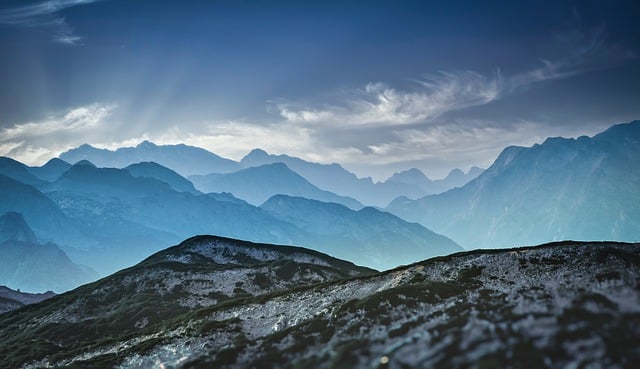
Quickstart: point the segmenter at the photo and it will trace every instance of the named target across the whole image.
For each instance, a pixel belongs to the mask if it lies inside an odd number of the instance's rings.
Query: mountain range
[[[124,168],[132,164],[143,162],[154,162],[170,168],[184,176],[201,174],[233,172],[242,168],[237,162],[219,156],[204,149],[183,144],[158,146],[148,141],[144,141],[134,147],[123,147],[113,151],[106,149],[101,149],[85,144],[61,154],[60,159],[69,163],[75,163],[82,160],[87,160],[100,167]]]
[[[616,125],[592,137],[583,136],[576,139],[552,138],[531,147],[508,147],[501,153],[492,166],[466,185],[437,195],[427,196],[417,200],[398,198],[385,209],[405,219],[417,221],[436,232],[447,235],[467,248],[512,246],[570,239],[585,240],[613,240],[633,242],[640,240],[640,147],[640,120]]]
[[[636,286],[640,276],[640,244],[568,242],[508,250],[480,250],[431,259],[379,273],[307,249],[250,243],[217,237],[200,236],[158,253],[135,266],[43,302],[0,315],[0,366],[8,368],[154,368],[372,368],[436,367],[481,368],[633,367],[640,357],[636,342],[640,336],[640,292]]]
[[[599,135],[574,139],[552,138],[531,147],[507,147],[491,167],[463,186],[415,200],[399,196],[383,211],[364,206],[357,201],[321,189],[291,167],[310,173],[336,173],[336,180],[362,181],[339,166],[310,163],[294,157],[270,155],[255,149],[241,161],[234,172],[191,177],[195,180],[211,180],[217,192],[204,193],[178,172],[154,162],[140,162],[121,168],[101,168],[84,159],[72,165],[59,159],[53,159],[41,167],[30,167],[9,158],[0,158],[0,214],[18,212],[35,235],[38,245],[54,244],[76,264],[88,265],[104,275],[136,263],[147,255],[196,234],[213,234],[256,242],[302,245],[379,270],[461,250],[457,243],[469,248],[508,247],[566,239],[636,241],[640,232],[640,173],[635,161],[640,155],[640,121],[614,126]],[[417,187],[424,186],[428,179],[416,169],[393,175],[386,183]],[[147,142],[138,149],[155,153],[165,148]],[[190,153],[190,146],[178,145],[167,149]],[[450,177],[466,180],[462,172],[454,171]],[[118,151],[102,151],[108,158]],[[263,161],[276,161],[272,164],[257,165]],[[252,205],[238,197],[251,198]]]
[[[358,202],[365,205],[383,207],[398,196],[405,196],[411,198],[418,198],[428,194],[439,193],[451,188],[460,186],[476,177],[482,170],[474,166],[467,174],[458,169],[452,170],[446,178],[439,180],[431,180],[415,168],[394,175],[384,182],[375,182],[370,178],[359,178],[338,164],[322,164],[310,162],[287,155],[272,155],[260,149],[254,149],[238,162],[218,156],[201,148],[184,145],[155,145],[147,140],[134,147],[126,147],[115,150],[99,149],[86,144],[62,153],[59,158],[69,163],[87,160],[99,167],[123,168],[142,162],[153,162],[172,169],[179,174],[192,180],[198,190],[205,192],[227,191],[231,188],[249,197],[237,196],[257,206],[274,194],[303,195],[297,192],[312,193],[325,192],[320,196],[312,198],[323,201],[328,196],[354,209],[359,207]],[[286,185],[276,180],[281,174],[300,185],[303,179],[309,182],[304,190],[291,191],[292,185]],[[290,173],[283,173],[284,168],[276,166],[263,166],[280,163],[285,165],[300,178],[296,178]],[[250,177],[250,181],[238,184],[238,180]],[[258,171],[246,171],[254,167],[264,167]],[[292,192],[275,192],[284,188]],[[309,188],[314,185],[318,190]]]
[[[216,173],[203,176],[190,176],[189,179],[200,189],[205,192],[228,192],[256,206],[260,205],[273,196],[278,194],[302,197],[321,201],[338,203],[355,210],[360,210],[364,206],[355,199],[337,195],[331,192],[322,190],[312,184],[304,178],[288,168],[285,163],[277,162],[254,167],[250,167],[233,173],[221,174]]]
[[[384,182],[374,182],[370,177],[359,178],[353,173],[348,171],[338,164],[322,164],[309,162],[298,158],[286,155],[272,155],[260,149],[254,149],[241,160],[240,164],[245,167],[253,167],[267,164],[282,163],[286,164],[289,168],[320,188],[337,194],[354,198],[364,204],[383,207],[396,197],[401,196],[415,198],[429,194],[436,193],[462,185],[477,176],[482,170],[474,166],[466,175],[459,169],[453,169],[445,179],[433,181],[428,178],[419,170],[414,168],[405,172],[397,173]]]
[[[54,181],[48,182],[33,175],[27,166],[7,158],[10,167],[25,169],[4,172],[15,177],[0,176],[0,183],[5,191],[0,192],[0,212],[19,212],[33,230],[40,243],[57,245],[75,263],[89,266],[105,275],[136,263],[149,254],[196,234],[210,234],[245,239],[250,241],[289,244],[302,244],[377,269],[385,269],[416,261],[420,258],[434,256],[462,250],[455,243],[446,238],[433,234],[421,226],[409,223],[389,214],[380,217],[380,211],[356,211],[335,203],[300,200],[281,202],[279,212],[271,208],[254,206],[229,194],[198,192],[186,179],[170,169],[156,163],[146,162],[130,165],[124,169],[112,168],[99,168],[87,160],[82,160],[73,165],[60,165],[66,162],[50,162],[68,169],[59,175],[49,175]],[[324,197],[326,201],[342,201],[358,209],[363,207],[354,200],[336,197],[308,185],[315,193],[301,192],[309,196]],[[317,212],[306,224],[281,211],[285,204],[296,207],[298,214]],[[332,223],[350,225],[329,233],[317,224],[325,224],[330,213]],[[267,167],[281,168],[287,174],[304,181],[283,164],[275,164]],[[15,180],[26,178],[39,188]],[[10,286],[18,288],[34,287],[17,283]],[[59,284],[46,288],[61,291]],[[249,174],[261,168],[248,168]],[[43,291],[44,286],[31,291]],[[77,283],[78,279],[70,279],[71,283]],[[318,225],[308,224],[311,219]],[[0,278],[0,283],[8,283]]]

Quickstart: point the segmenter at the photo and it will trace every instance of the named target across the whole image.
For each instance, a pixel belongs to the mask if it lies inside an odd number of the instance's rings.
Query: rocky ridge
[[[32,307],[0,317],[0,324],[6,328],[0,336],[0,365],[14,367],[222,368],[269,367],[365,368],[446,367],[459,368],[588,367],[631,368],[640,357],[640,350],[635,343],[640,337],[640,244],[564,242],[534,247],[500,250],[482,250],[435,258],[382,273],[373,273],[308,250],[260,246],[241,252],[244,242],[201,236],[153,256],[137,266]],[[238,269],[247,271],[242,280],[218,273],[219,287],[202,280],[205,270],[226,273]],[[324,278],[277,277],[279,262],[301,275],[324,275]],[[225,295],[223,283],[234,285],[241,281],[243,293]],[[263,273],[271,282],[262,286],[257,273]],[[27,344],[32,348],[28,356],[19,356]],[[212,297],[211,292],[223,294],[228,298]]]

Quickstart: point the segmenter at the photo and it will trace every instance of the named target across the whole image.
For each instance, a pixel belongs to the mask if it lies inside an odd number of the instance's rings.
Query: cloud
[[[98,135],[109,130],[107,119],[116,107],[115,105],[92,104],[75,108],[63,114],[49,117],[41,121],[18,124],[0,129],[0,155],[9,156],[28,164],[39,164],[57,155],[62,151],[79,144],[84,143],[87,138]]]
[[[65,9],[72,7],[94,3],[102,0],[47,0],[41,2],[0,10],[0,24],[18,25],[32,27],[47,27],[54,30],[52,41],[68,45],[78,45],[82,38],[75,34],[71,26],[67,23],[65,18],[60,13]]]
[[[566,56],[553,61],[540,58],[540,66],[514,76],[510,80],[510,86],[512,90],[524,87],[539,82],[570,77],[593,70],[601,69],[609,67],[614,63],[633,57],[627,50],[623,50],[616,46],[611,46],[606,44],[607,34],[606,27],[602,26],[595,28],[588,32],[584,32],[579,29],[562,33],[556,35],[558,45],[570,51]]]
[[[277,105],[278,114],[287,121],[308,124],[332,125],[345,128],[368,126],[397,126],[429,123],[444,116],[449,113],[475,106],[486,105],[540,82],[565,78],[599,69],[607,68],[630,58],[635,58],[634,54],[615,45],[608,45],[606,28],[602,26],[585,32],[578,29],[556,35],[558,48],[569,51],[562,56],[552,60],[541,58],[534,67],[519,73],[503,76],[499,68],[489,76],[473,71],[443,71],[433,74],[428,74],[416,80],[412,90],[401,90],[380,82],[372,82],[357,90],[352,91],[341,97],[341,103],[319,105],[285,102]]]
[[[436,118],[447,112],[488,103],[498,98],[502,89],[502,82],[499,73],[491,77],[486,77],[478,73],[470,71],[460,71],[458,72],[443,72],[427,75],[416,81],[416,89],[412,91],[402,91],[379,82],[367,84],[363,89],[354,92],[342,105],[327,106],[323,109],[295,108],[288,104],[282,104],[278,106],[281,117],[292,122],[356,125],[406,125]]]

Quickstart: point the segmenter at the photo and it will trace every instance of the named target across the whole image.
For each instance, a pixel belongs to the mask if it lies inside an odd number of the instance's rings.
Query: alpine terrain
[[[136,266],[45,301],[0,316],[0,366],[8,368],[326,368],[517,368],[574,367],[633,368],[640,358],[640,244],[564,242],[510,250],[481,250],[440,257],[380,273],[303,248],[257,244],[210,236],[198,236],[156,254]]]

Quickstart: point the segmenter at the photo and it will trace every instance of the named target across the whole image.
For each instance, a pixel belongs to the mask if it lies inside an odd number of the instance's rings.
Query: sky
[[[338,162],[359,175],[383,179],[397,171],[417,166],[431,178],[441,178],[452,168],[488,167],[506,146],[536,144],[551,136],[574,137],[598,133],[611,125],[640,118],[640,5],[633,1],[263,1],[58,0],[24,1],[2,0],[0,10],[0,154],[37,166],[69,149],[85,143],[104,148],[131,146],[147,139],[158,144],[187,143],[238,161],[254,147],[324,163]]]

